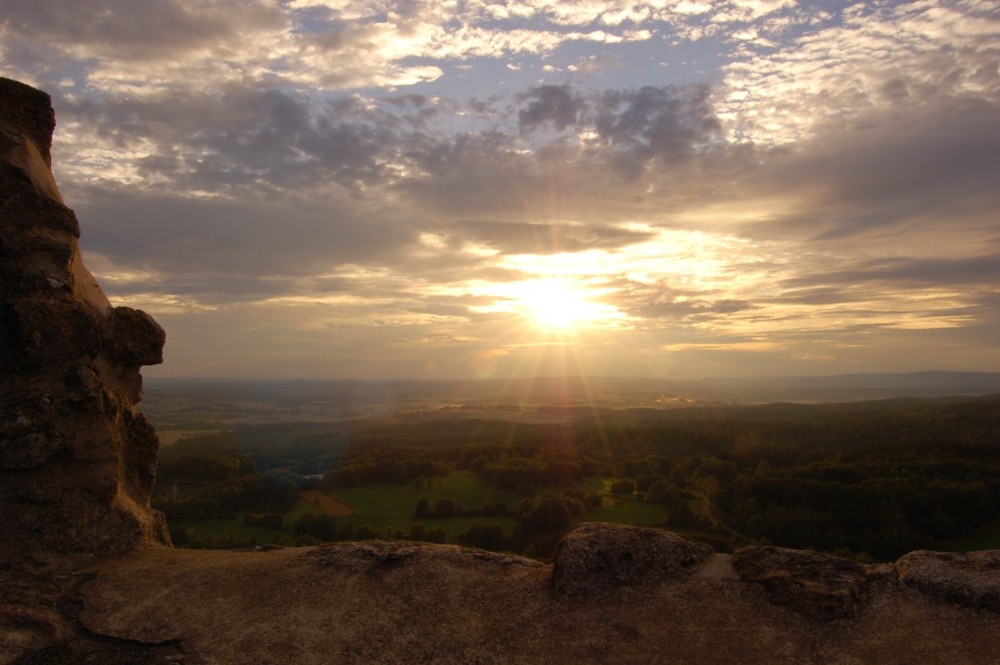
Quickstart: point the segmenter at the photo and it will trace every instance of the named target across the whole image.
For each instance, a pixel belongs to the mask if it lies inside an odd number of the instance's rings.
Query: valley
[[[536,385],[490,392],[491,385],[411,384],[363,386],[330,385],[310,393],[306,384],[235,389],[223,386],[162,395],[151,389],[146,407],[155,425],[186,434],[163,448],[153,504],[166,513],[175,545],[183,547],[228,548],[266,545],[301,546],[341,540],[389,539],[462,544],[546,559],[562,536],[581,522],[597,521],[667,528],[707,542],[723,553],[753,543],[818,550],[864,561],[887,561],[913,549],[974,549],[1000,546],[1000,400],[997,396],[913,397],[848,402],[743,404],[683,396],[685,406],[656,407],[660,387],[638,382],[610,397],[610,385],[553,379],[544,391]]]

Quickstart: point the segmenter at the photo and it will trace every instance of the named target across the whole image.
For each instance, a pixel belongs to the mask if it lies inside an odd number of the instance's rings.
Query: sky
[[[159,377],[441,379],[584,375],[684,378],[953,370],[1000,371],[1000,9],[995,0],[815,2],[802,0],[445,0],[440,2],[341,0],[4,0],[0,18],[0,73],[51,93],[58,118],[52,165],[63,196],[81,220],[84,260],[115,304],[142,308],[168,331],[164,365],[143,372]]]

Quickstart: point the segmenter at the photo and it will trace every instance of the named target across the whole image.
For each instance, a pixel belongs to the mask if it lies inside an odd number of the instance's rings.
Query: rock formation
[[[263,548],[251,551],[190,551],[150,545],[168,544],[163,521],[147,504],[156,466],[157,440],[151,425],[133,409],[141,394],[140,365],[160,362],[164,333],[145,313],[110,305],[79,259],[77,219],[62,203],[49,168],[49,144],[54,123],[47,95],[15,82],[0,79],[0,524],[0,664],[87,663],[143,665],[278,663],[598,664],[894,664],[955,665],[1000,663],[1000,551],[972,553],[912,552],[893,564],[865,565],[818,554],[772,547],[747,547],[729,555],[663,530],[585,523],[563,539],[551,564],[454,546],[403,542],[340,543],[316,548]]]
[[[149,497],[155,475],[158,440],[149,422],[133,408],[142,395],[139,366],[162,362],[163,330],[145,313],[124,307],[112,307],[82,261],[78,244],[80,231],[75,215],[63,203],[50,169],[50,145],[55,122],[48,95],[8,79],[0,79],[0,372],[0,521],[5,531],[0,543],[0,564],[48,554],[79,552],[103,556],[131,551],[142,543],[167,543],[163,517],[149,508]]]
[[[609,591],[625,586],[638,586],[688,577],[694,568],[714,554],[711,546],[684,538],[666,531],[657,531],[629,526],[595,523],[583,523],[557,545],[552,574],[552,588],[570,595],[591,595]]]

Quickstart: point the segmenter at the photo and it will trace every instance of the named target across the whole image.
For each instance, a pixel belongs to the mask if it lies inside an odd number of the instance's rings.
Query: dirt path
[[[310,502],[324,510],[329,515],[336,517],[350,516],[354,512],[350,506],[323,493],[313,490],[300,492],[300,494],[303,499]]]

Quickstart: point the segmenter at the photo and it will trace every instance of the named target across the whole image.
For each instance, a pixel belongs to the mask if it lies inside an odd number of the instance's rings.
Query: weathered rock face
[[[733,568],[743,581],[757,583],[763,587],[774,604],[791,608],[806,616],[820,620],[829,620],[853,618],[866,606],[877,587],[895,584],[895,575],[890,566],[866,566],[856,562],[813,552],[774,547],[747,547],[739,550],[732,556]]]
[[[63,204],[50,169],[50,143],[56,120],[47,94],[14,81],[0,78],[0,521],[5,532],[0,544],[0,564],[60,553],[84,552],[101,556],[131,551],[143,543],[168,543],[164,519],[149,507],[159,441],[151,425],[133,409],[143,394],[139,366],[161,362],[164,332],[147,314],[127,307],[113,308],[82,261],[78,244],[80,230],[74,213]]]

